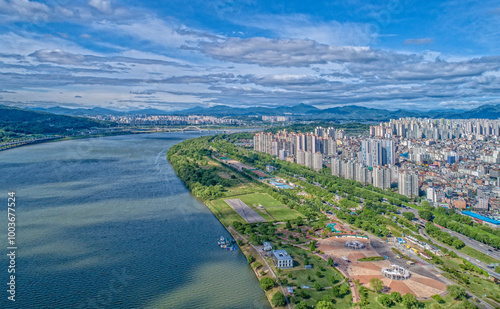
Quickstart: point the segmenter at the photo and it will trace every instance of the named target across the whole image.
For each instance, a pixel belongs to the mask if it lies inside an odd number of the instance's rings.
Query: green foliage
[[[314,287],[317,291],[321,291],[322,289],[321,285],[317,282],[315,284],[314,282]]]
[[[411,309],[418,308],[419,304],[419,303],[417,300],[415,295],[410,293],[407,293],[402,297],[402,301],[404,305],[407,309]]]
[[[0,131],[2,131],[0,142],[5,136],[12,136],[11,133],[34,134],[53,134],[64,135],[74,133],[80,130],[116,126],[114,123],[98,121],[88,118],[59,115],[43,112],[32,111],[0,105]]]
[[[450,235],[444,231],[437,227],[431,222],[427,222],[425,226],[425,232],[434,238],[435,238],[444,243],[454,247],[458,249],[465,247],[465,243],[456,237]],[[435,223],[438,218],[437,217],[434,221]]]
[[[249,255],[247,258],[247,262],[250,264],[253,264],[251,263],[255,262],[255,257],[253,255]]]
[[[306,302],[302,301],[300,303],[296,304],[295,309],[311,309],[309,308],[311,307],[307,306]]]
[[[330,257],[329,256],[327,264],[328,266],[332,266],[333,268],[334,263],[333,259]]]
[[[419,217],[423,219],[423,220],[430,221],[432,219],[433,215],[431,211],[427,210],[419,210],[418,213]]]
[[[374,256],[370,257],[367,257],[358,259],[358,261],[378,261],[385,260],[385,258],[380,256]]]
[[[379,303],[386,307],[390,307],[393,303],[393,299],[388,295],[384,294],[378,298]]]
[[[285,306],[286,304],[286,299],[282,292],[276,292],[273,296],[271,301],[274,306]]]
[[[383,281],[381,279],[377,278],[371,278],[369,282],[370,286],[373,290],[378,293],[383,290]]]
[[[402,301],[402,297],[400,293],[398,292],[391,292],[390,297],[391,295],[391,297],[394,301],[396,303],[400,303]]]
[[[314,308],[317,309],[335,309],[335,305],[331,302],[323,300],[317,302]]]
[[[272,279],[268,277],[264,277],[266,278],[262,278],[260,281],[261,288],[264,290],[267,290],[275,286],[276,284],[276,282]]]
[[[414,213],[412,212],[403,212],[402,214],[406,219],[410,221],[414,219],[415,217]]]
[[[452,298],[457,299],[464,299],[466,295],[466,291],[464,287],[457,285],[448,285],[446,288]]]
[[[436,301],[441,304],[442,303],[444,303],[444,301],[440,295],[437,294],[430,296]]]

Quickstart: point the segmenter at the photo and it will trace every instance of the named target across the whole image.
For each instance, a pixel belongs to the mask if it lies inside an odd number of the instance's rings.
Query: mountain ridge
[[[86,116],[109,115],[119,116],[136,115],[198,115],[222,117],[253,116],[292,116],[298,120],[307,120],[311,121],[316,120],[333,121],[337,120],[346,121],[385,121],[390,119],[394,119],[408,117],[417,117],[457,119],[470,119],[474,118],[495,119],[500,118],[500,105],[485,105],[469,110],[432,110],[427,112],[401,109],[395,110],[390,110],[351,105],[340,106],[324,109],[320,109],[314,106],[303,103],[293,106],[265,107],[233,107],[225,105],[219,105],[208,107],[196,106],[188,109],[175,111],[165,111],[152,108],[148,109],[125,111],[120,111],[97,107],[89,109],[82,108],[74,109],[61,107],[41,108],[33,108],[30,110],[44,111],[58,114],[76,116]]]

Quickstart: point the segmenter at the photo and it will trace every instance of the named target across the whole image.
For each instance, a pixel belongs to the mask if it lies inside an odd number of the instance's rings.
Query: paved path
[[[274,273],[272,269],[269,265],[265,257],[263,256],[262,255],[257,248],[242,235],[238,232],[231,226],[227,229],[229,229],[241,239],[244,240],[254,249],[257,254],[259,254],[264,261],[270,272],[275,279],[279,279],[278,278]],[[281,291],[282,291],[283,295],[287,295],[286,294],[284,287],[279,283]],[[288,300],[288,297],[285,297],[287,302],[288,309],[292,309]]]

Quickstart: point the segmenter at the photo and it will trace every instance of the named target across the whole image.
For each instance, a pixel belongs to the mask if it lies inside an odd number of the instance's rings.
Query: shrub
[[[260,280],[261,289],[262,288],[263,290],[267,290],[275,286],[276,284],[276,282],[272,279],[268,277],[266,277]]]
[[[285,306],[286,304],[286,299],[282,292],[276,292],[272,298],[272,300],[271,301],[274,306]]]

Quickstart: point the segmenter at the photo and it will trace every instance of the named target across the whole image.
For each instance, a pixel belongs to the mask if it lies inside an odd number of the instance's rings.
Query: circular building
[[[345,247],[356,250],[365,248],[365,246],[362,242],[354,240],[350,240],[345,243]]]
[[[397,265],[392,265],[389,267],[382,268],[382,275],[390,279],[395,280],[406,280],[410,278],[410,272],[404,268]]]

